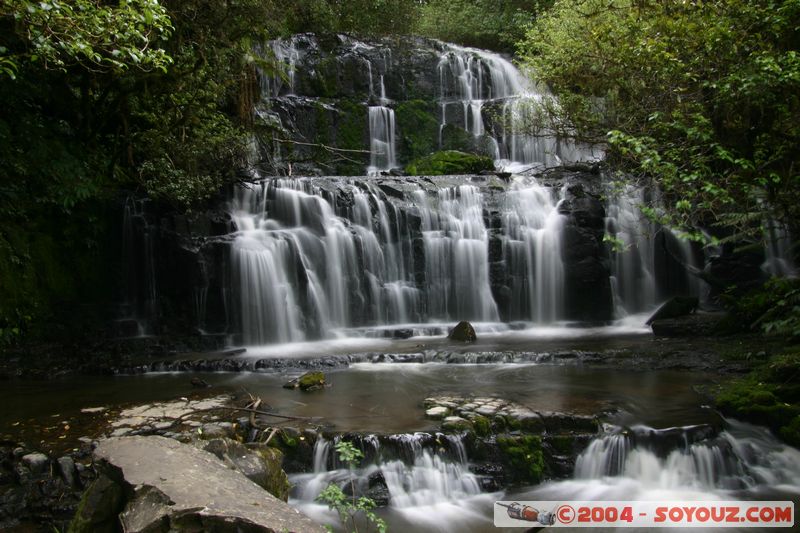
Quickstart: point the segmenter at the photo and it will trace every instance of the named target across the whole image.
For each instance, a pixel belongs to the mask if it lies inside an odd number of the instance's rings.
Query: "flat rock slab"
[[[168,438],[156,436],[133,436],[101,440],[94,452],[96,459],[107,463],[120,470],[126,482],[134,487],[136,494],[128,503],[121,517],[126,532],[159,530],[167,522],[170,531],[188,531],[199,525],[202,530],[220,531],[324,533],[325,529],[285,503],[271,495],[239,472],[230,469],[210,453]]]

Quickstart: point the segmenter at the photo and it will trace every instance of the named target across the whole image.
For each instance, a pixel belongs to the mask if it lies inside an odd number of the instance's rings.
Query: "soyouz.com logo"
[[[498,527],[529,527],[536,526],[563,527],[723,527],[780,527],[787,528],[795,526],[794,503],[790,501],[670,501],[666,502],[652,501],[497,501],[494,506],[494,524]]]

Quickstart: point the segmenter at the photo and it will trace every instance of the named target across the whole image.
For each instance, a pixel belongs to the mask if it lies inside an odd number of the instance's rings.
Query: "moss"
[[[547,438],[548,443],[554,452],[560,455],[568,455],[572,453],[574,448],[574,437],[570,435],[555,435]]]
[[[799,416],[794,417],[790,423],[780,428],[779,432],[781,437],[788,443],[793,446],[798,447],[800,446],[800,414]]]
[[[727,383],[717,393],[715,399],[716,406],[722,413],[755,423],[769,426],[776,434],[791,444],[796,445],[800,444],[800,403],[798,399],[800,388],[790,376],[796,376],[800,368],[800,356],[795,353],[774,357],[767,363],[757,368],[744,378]]]
[[[545,471],[545,464],[541,438],[537,436],[523,435],[519,436],[498,436],[496,442],[502,454],[502,459],[508,475],[514,482],[523,483],[538,483],[542,481]]]
[[[481,437],[485,437],[491,434],[491,423],[487,417],[480,415],[476,415],[472,420],[475,431],[476,434]]]
[[[282,468],[283,454],[280,450],[269,447],[260,447],[257,451],[263,460],[267,471],[267,476],[266,483],[264,488],[272,495],[284,501],[288,501],[289,492],[291,485],[285,472]]]
[[[430,176],[454,174],[471,174],[494,170],[494,163],[490,158],[456,151],[444,151],[434,153],[428,156],[415,160],[408,165],[405,170],[408,175],[423,175]]]
[[[401,158],[401,162],[407,162],[430,154],[438,149],[439,121],[437,115],[438,105],[433,102],[421,100],[411,100],[400,103],[395,110],[395,114],[398,133],[398,152]]]
[[[323,388],[325,384],[325,377],[323,373],[324,372],[316,371],[304,373],[298,380],[298,387],[304,391],[311,391]]]
[[[460,417],[446,417],[443,422],[442,426],[442,430],[446,432],[463,432],[465,431],[470,432],[474,430],[473,423],[468,420],[464,419]]]
[[[75,515],[68,529],[68,533],[100,533],[117,531],[118,514],[122,511],[125,502],[124,493],[122,486],[105,475],[101,475],[87,490],[82,497]]]

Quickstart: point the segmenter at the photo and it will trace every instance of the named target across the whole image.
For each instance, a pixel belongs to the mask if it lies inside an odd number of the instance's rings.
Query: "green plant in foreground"
[[[352,524],[352,531],[359,533],[358,525],[356,519],[359,513],[363,513],[370,525],[380,533],[384,533],[388,530],[385,521],[377,516],[373,511],[377,505],[370,497],[356,497],[355,476],[351,474],[350,483],[352,496],[346,495],[340,486],[333,484],[328,485],[318,496],[317,500],[325,503],[339,514],[340,520],[345,527]],[[358,463],[365,455],[351,443],[340,440],[335,447],[340,461],[347,464],[352,473]]]

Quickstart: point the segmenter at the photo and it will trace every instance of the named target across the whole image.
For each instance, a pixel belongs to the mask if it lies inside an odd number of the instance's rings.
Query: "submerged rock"
[[[474,342],[477,340],[477,336],[473,327],[468,321],[460,321],[453,329],[447,337],[451,340],[462,342]]]
[[[238,531],[259,532],[290,531],[316,533],[325,531],[322,527],[267,492],[239,472],[231,469],[209,452],[162,437],[152,436],[113,438],[101,441],[95,451],[95,459],[107,470],[117,473],[130,496],[124,505],[121,518],[125,531],[207,531],[230,532]]]

